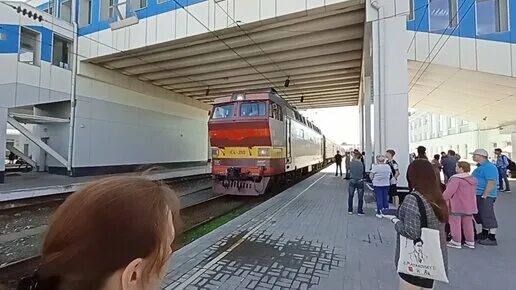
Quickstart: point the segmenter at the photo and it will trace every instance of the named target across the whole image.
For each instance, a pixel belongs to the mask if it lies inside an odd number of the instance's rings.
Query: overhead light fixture
[[[286,80],[285,79],[284,87],[289,87],[290,82],[290,78],[288,76]]]
[[[300,101],[302,104],[304,101],[304,95],[302,95]]]

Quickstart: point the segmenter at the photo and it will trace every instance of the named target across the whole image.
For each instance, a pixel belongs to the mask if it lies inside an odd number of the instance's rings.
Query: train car
[[[283,178],[300,176],[305,173],[322,168],[327,162],[328,157],[336,153],[326,153],[326,144],[330,143],[325,138],[319,128],[305,118],[293,108],[272,89],[239,92],[215,99],[212,114],[208,124],[212,158],[213,189],[216,194],[249,195],[259,195],[265,193],[272,182],[280,182]]]

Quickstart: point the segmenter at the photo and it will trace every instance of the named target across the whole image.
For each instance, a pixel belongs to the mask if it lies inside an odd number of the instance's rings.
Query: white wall
[[[181,8],[142,19],[137,24],[115,30],[107,29],[92,33],[79,37],[79,43],[80,55],[87,58],[106,55],[126,50],[133,49],[202,34],[235,26],[235,22],[239,21],[241,25],[294,13],[325,6],[349,0],[225,0],[216,4],[214,0],[209,0],[185,7],[188,12]]]
[[[165,163],[179,162],[206,161],[208,154],[208,136],[207,129],[208,111],[184,104],[122,88],[106,83],[79,76],[74,141],[74,150],[73,167]]]
[[[444,65],[463,69],[516,77],[516,45],[503,42],[467,38],[455,36],[445,36],[441,38],[441,34],[423,32],[407,31],[408,37],[407,45],[408,51],[408,59],[422,62],[425,61],[434,64]],[[408,46],[413,38],[416,34],[415,40],[410,47]],[[433,53],[429,54],[433,48]]]

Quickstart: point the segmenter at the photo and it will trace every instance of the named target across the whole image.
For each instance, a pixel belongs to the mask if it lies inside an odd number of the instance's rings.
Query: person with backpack
[[[497,158],[496,161],[496,166],[498,170],[499,174],[499,186],[498,190],[501,191],[510,192],[510,186],[507,173],[509,165],[511,164],[510,160],[506,155],[502,154],[502,150],[500,148],[496,148],[495,150],[495,154]],[[504,186],[504,182],[505,184],[505,189]]]
[[[398,194],[397,187],[397,182],[400,175],[399,166],[394,157],[396,153],[393,149],[390,149],[386,151],[386,160],[387,158],[386,164],[388,164],[391,170],[390,186],[389,191],[389,195],[392,199],[393,203],[397,209],[398,205],[399,207],[400,201],[404,199]]]

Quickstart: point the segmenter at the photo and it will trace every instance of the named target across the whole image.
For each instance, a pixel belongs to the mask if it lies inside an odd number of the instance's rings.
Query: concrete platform
[[[345,181],[333,176],[333,167],[324,172],[314,175],[235,219],[209,234],[174,253],[170,269],[166,277],[164,289],[303,289],[390,290],[398,289],[398,277],[394,266],[395,234],[392,223],[385,219],[380,221],[374,217],[373,204],[366,204],[366,216],[347,215],[347,186]],[[511,212],[516,204],[516,194],[501,194],[496,206],[500,226],[499,247],[478,246],[476,250],[450,249],[450,285],[438,283],[436,289],[472,290],[479,289],[515,289],[516,276],[512,274],[516,266],[516,233]]]
[[[103,175],[79,177],[72,177],[45,173],[31,172],[17,174],[13,176],[6,176],[6,183],[0,185],[0,202],[58,194],[67,193],[75,191],[87,182],[112,175]],[[148,178],[155,180],[159,180],[207,174],[211,173],[211,164],[206,165],[186,167],[174,169],[166,169],[153,171],[147,174]],[[129,175],[133,173],[115,174],[116,175]]]

